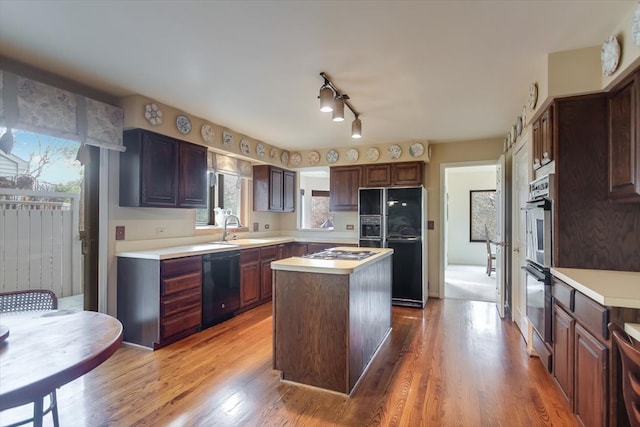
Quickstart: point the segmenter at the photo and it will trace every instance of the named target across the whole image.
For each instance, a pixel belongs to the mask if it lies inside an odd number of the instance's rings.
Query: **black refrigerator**
[[[428,297],[427,287],[425,216],[426,212],[426,193],[423,187],[395,187],[391,188],[361,188],[359,192],[359,212],[360,246],[371,246],[394,248],[393,264],[392,301],[393,305],[400,305],[418,307],[422,308],[426,302]],[[380,223],[379,236],[375,232],[378,228],[370,226],[377,218]]]

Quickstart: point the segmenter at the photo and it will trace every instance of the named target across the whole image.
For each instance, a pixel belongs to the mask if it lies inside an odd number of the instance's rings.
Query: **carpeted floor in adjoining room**
[[[452,298],[479,301],[496,302],[496,275],[493,271],[490,277],[486,275],[486,266],[468,265],[460,265],[450,264],[445,271],[445,298]]]

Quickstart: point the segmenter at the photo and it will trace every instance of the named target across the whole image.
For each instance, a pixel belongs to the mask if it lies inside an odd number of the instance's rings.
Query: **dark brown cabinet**
[[[268,165],[253,166],[253,211],[295,212],[295,172]]]
[[[124,131],[124,144],[127,150],[120,154],[119,202],[121,206],[141,207],[206,208],[206,195],[207,151],[206,147],[188,143],[163,135],[141,129]]]
[[[272,279],[271,262],[278,259],[278,246],[270,246],[268,247],[261,248],[260,253],[261,278],[260,289],[260,301],[265,302],[271,300],[272,294]]]
[[[609,198],[614,201],[621,202],[640,202],[640,71],[637,71],[613,89],[610,93],[608,99],[609,132],[608,139],[608,183]]]
[[[554,305],[553,330],[553,376],[556,383],[564,395],[565,399],[569,402],[573,402],[573,348],[575,321],[569,314],[558,305]]]
[[[554,110],[553,105],[550,105],[532,125],[533,143],[533,156],[534,154],[533,165],[534,169],[537,169],[553,160],[554,140],[553,115]]]
[[[607,361],[608,349],[577,322],[575,326],[574,357],[575,377],[574,413],[582,425],[588,427],[607,426],[607,380],[608,376],[607,369]]]
[[[405,186],[418,186],[423,184],[423,180],[424,162],[415,161],[417,162],[408,162],[392,163],[364,165],[364,175],[362,185],[364,187],[382,187]]]
[[[330,168],[330,209],[333,211],[358,211],[358,188],[361,186],[362,166],[340,166]]]
[[[258,248],[240,250],[240,307],[243,308],[258,302],[260,298],[260,280],[261,276],[260,259],[260,249]]]
[[[201,328],[202,308],[201,278],[202,264],[201,255],[159,261],[158,260],[118,257],[117,310],[117,316],[123,325],[123,337],[125,341],[152,348],[159,348],[196,332]]]

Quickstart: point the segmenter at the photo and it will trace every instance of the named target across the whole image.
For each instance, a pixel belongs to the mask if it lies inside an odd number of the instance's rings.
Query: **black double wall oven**
[[[549,174],[532,182],[530,186],[530,199],[526,204],[525,209],[526,239],[525,244],[526,264],[523,268],[526,278],[527,303],[526,308],[527,316],[539,338],[534,337],[534,348],[537,341],[541,341],[550,354],[552,342],[552,324],[553,314],[551,280],[550,269],[552,265],[553,239],[553,175]],[[539,346],[535,349],[539,354],[546,351]],[[550,363],[546,368],[551,369]]]

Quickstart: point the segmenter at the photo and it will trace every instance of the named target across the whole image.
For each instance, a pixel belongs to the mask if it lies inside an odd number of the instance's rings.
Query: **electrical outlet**
[[[269,224],[265,224],[264,226],[265,230],[268,230],[270,228]]]
[[[346,230],[349,230],[350,231],[354,230],[354,225],[352,224],[347,224],[346,226]]]
[[[125,226],[116,226],[115,229],[115,240],[125,240]]]
[[[258,222],[254,222],[253,225],[253,232],[258,232],[259,230],[259,224]]]
[[[165,234],[166,230],[165,227],[156,227],[156,235],[160,235]]]
[[[434,222],[435,221],[428,221],[427,224],[427,229],[430,230],[434,230],[435,225]]]

